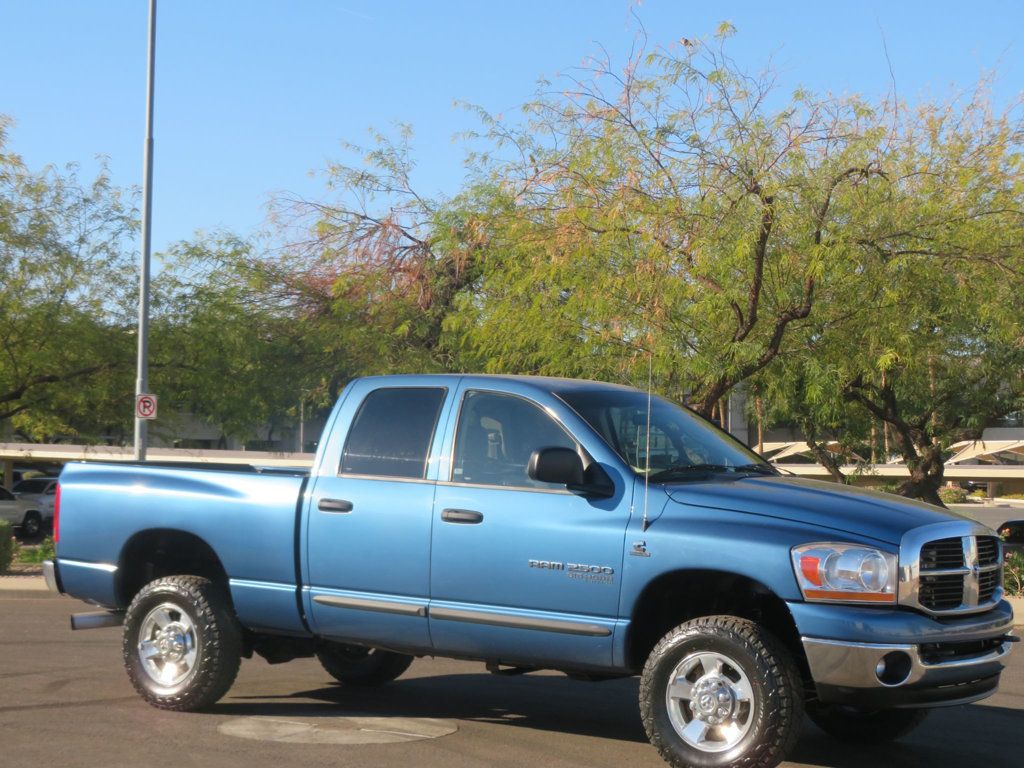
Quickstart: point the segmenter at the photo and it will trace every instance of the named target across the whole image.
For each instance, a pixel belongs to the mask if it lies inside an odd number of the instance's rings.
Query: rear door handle
[[[441,518],[444,522],[467,524],[477,524],[482,522],[484,515],[478,511],[463,509],[453,509],[449,508],[442,511]]]
[[[353,505],[351,501],[339,499],[321,498],[318,503],[318,509],[323,512],[338,513],[350,513],[353,509]]]

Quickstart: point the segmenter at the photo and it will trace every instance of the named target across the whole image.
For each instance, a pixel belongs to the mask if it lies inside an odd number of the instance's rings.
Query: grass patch
[[[55,544],[52,536],[45,538],[37,547],[21,547],[17,553],[17,562],[24,564],[40,564],[44,561],[55,557]]]

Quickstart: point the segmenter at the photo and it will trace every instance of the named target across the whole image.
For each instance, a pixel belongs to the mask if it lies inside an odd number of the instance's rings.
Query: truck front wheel
[[[751,621],[731,616],[708,616],[686,622],[668,633],[650,653],[640,678],[640,712],[649,739],[666,761],[678,768],[693,766],[736,766],[769,768],[781,762],[799,737],[803,711],[801,676],[789,652],[774,636]]]
[[[928,714],[928,709],[912,709],[865,710],[834,704],[813,703],[808,705],[807,712],[809,719],[828,734],[838,739],[852,743],[874,743],[894,740],[908,734],[920,725]]]
[[[322,645],[317,652],[317,657],[326,671],[341,683],[359,686],[374,686],[393,681],[406,671],[413,661],[414,657],[389,651],[335,643]]]
[[[146,585],[133,599],[125,615],[123,638],[123,659],[130,680],[140,695],[155,707],[168,710],[189,711],[209,706],[221,698],[233,683],[239,669],[242,646],[242,633],[225,590],[207,579],[195,576],[173,576],[158,579]]]

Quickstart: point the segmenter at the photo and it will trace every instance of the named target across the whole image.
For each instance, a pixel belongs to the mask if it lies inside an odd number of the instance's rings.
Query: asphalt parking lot
[[[202,714],[165,713],[147,706],[135,694],[121,668],[118,628],[71,633],[66,616],[85,607],[68,598],[6,598],[0,592],[0,766],[190,767],[371,766],[459,767],[482,766],[663,766],[645,738],[636,709],[637,681],[576,682],[554,673],[499,678],[486,673],[481,664],[429,659],[418,660],[400,681],[374,690],[347,689],[335,684],[313,659],[272,666],[260,660],[244,662],[237,682],[224,701]],[[1024,753],[1024,653],[1017,651],[1004,675],[1001,692],[984,703],[936,711],[919,731],[898,744],[854,748],[836,743],[808,724],[790,765],[835,767],[920,766],[929,768],[1021,766]]]

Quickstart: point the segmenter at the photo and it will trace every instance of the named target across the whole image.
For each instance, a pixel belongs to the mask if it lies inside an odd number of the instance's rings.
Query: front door
[[[426,615],[429,592],[429,547],[434,484],[427,474],[433,438],[447,394],[443,387],[373,387],[373,380],[357,382],[338,415],[335,432],[347,435],[336,474],[315,476],[309,497],[306,583],[310,585],[307,606],[314,630],[323,637],[410,649],[429,649],[430,643]]]
[[[527,465],[534,449],[557,446],[581,450],[577,442],[560,423],[527,397],[469,388],[461,396],[448,476],[440,480],[435,497],[432,548],[430,624],[434,647],[445,653],[456,653],[511,663],[565,665],[568,658],[580,667],[605,667],[611,664],[628,506],[624,493],[616,493],[617,501],[589,499],[570,493],[565,488],[537,482],[528,477]]]

